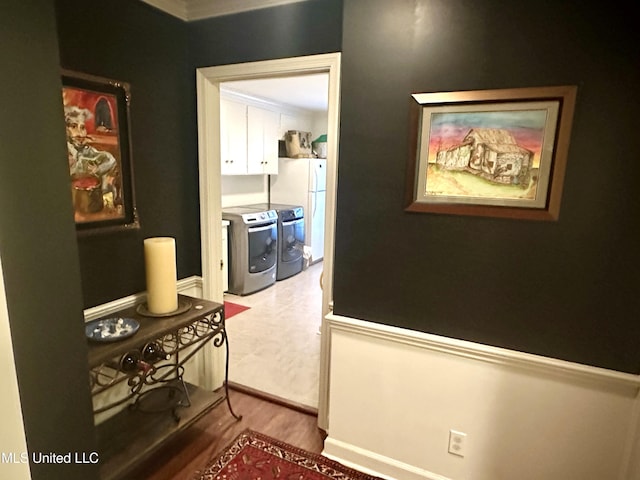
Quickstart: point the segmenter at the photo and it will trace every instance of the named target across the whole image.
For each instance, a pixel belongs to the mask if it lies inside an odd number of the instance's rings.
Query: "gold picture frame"
[[[412,94],[410,101],[410,142],[406,192],[406,211],[413,212],[500,217],[535,220],[558,220],[577,90],[575,86],[525,88]]]

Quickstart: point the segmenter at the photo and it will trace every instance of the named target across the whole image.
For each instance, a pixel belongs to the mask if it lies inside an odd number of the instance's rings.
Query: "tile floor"
[[[225,293],[225,300],[252,307],[228,319],[226,326],[230,347],[229,381],[316,409],[318,405],[319,365],[320,357],[320,334],[322,294],[320,286],[320,277],[323,267],[321,261],[294,276],[278,282],[268,288],[250,295],[241,296]]]

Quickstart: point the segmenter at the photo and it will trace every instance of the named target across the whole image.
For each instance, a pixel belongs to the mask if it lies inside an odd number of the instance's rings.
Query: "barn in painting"
[[[529,183],[533,152],[518,145],[510,132],[504,129],[482,128],[474,128],[469,131],[460,144],[437,152],[436,159],[436,164],[443,169],[465,171],[472,173],[493,182],[527,187]]]

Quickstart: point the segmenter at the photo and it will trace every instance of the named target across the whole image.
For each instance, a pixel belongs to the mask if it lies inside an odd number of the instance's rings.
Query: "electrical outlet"
[[[467,445],[466,447],[467,441],[466,436],[468,435],[465,433],[453,430],[450,430],[449,439],[448,452],[457,456],[464,457],[466,453]]]

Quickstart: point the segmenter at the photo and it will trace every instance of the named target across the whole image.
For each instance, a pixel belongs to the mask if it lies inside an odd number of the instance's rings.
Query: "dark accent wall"
[[[169,235],[177,238],[178,278],[200,274],[200,249],[195,72],[189,62],[187,34],[190,26],[141,2],[126,0],[94,2],[71,0],[4,0],[0,5],[0,56],[4,68],[1,83],[0,149],[0,250],[28,450],[32,452],[57,453],[96,451],[87,370],[87,346],[83,330],[83,309],[145,290],[142,240],[148,236]],[[131,83],[131,139],[137,203],[142,229],[77,238],[70,198],[66,151],[61,92],[60,67]],[[193,26],[199,32],[191,42],[206,65],[340,50],[341,3],[333,0],[262,11],[264,15],[244,14]],[[88,480],[99,477],[96,465],[31,464],[33,480]],[[236,27],[228,31],[221,26],[228,21]],[[261,38],[257,31],[270,32]],[[246,53],[254,48],[259,54]]]
[[[334,294],[336,314],[622,371],[640,374],[640,286],[637,235],[640,230],[640,205],[637,186],[640,175],[640,144],[637,139],[636,108],[640,105],[637,31],[631,10],[619,3],[605,7],[584,2],[469,0],[345,0],[342,66],[342,106]],[[559,222],[546,222],[429,214],[412,214],[403,212],[408,141],[409,93],[577,84],[578,95]]]
[[[139,1],[117,0],[106,2],[92,2],[73,0],[56,0],[56,6],[60,51],[60,63],[63,68],[127,82],[131,85],[130,123],[134,185],[141,228],[137,230],[78,237],[78,241],[85,308],[146,290],[143,239],[156,236],[176,237],[177,274],[179,279],[201,274],[197,150],[193,135],[195,127],[195,77],[187,63],[187,24]]]
[[[192,64],[194,68],[317,54],[337,52],[341,50],[342,20],[342,0],[308,0],[303,2],[196,21],[189,23],[189,51]]]
[[[172,236],[176,238],[178,279],[201,274],[195,75],[195,67],[339,51],[340,45],[342,1],[313,1],[187,23],[159,11],[141,2],[126,0],[103,2],[88,2],[81,0],[56,0],[61,67],[131,83],[131,138],[135,193],[141,226],[139,230],[79,237],[78,241],[85,307],[90,307],[145,290],[143,238],[155,236]]]
[[[95,447],[87,368],[87,349],[84,329],[78,251],[69,194],[68,171],[64,159],[66,152],[54,10],[52,1],[4,0],[0,5],[0,61],[4,68],[0,81],[0,249],[7,299],[7,304],[28,452],[43,453],[93,452]],[[95,465],[31,463],[31,478],[35,480],[88,480],[99,477]]]
[[[179,278],[200,273],[194,67],[339,51],[343,51],[342,109],[334,297],[338,314],[640,374],[640,317],[637,237],[640,215],[637,195],[640,164],[634,110],[639,104],[638,46],[630,20],[636,18],[619,3],[602,8],[582,2],[467,0],[344,0],[330,0],[314,1],[186,24],[140,2],[117,0],[102,2],[63,0],[51,1],[4,0],[0,5],[0,53],[2,61],[0,133],[0,249],[27,441],[32,452],[92,451],[94,444],[86,368],[86,344],[82,331],[82,309],[145,289],[142,242],[146,236],[169,235],[177,237]],[[410,92],[578,84],[578,98],[560,218],[557,223],[405,213],[403,209]],[[76,239],[69,196],[63,121],[58,71],[59,66],[129,82],[132,86],[131,127],[136,190],[142,230]],[[93,466],[32,464],[32,479],[89,479],[98,477]]]

